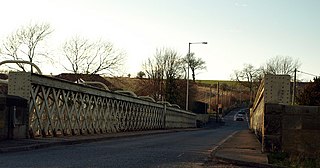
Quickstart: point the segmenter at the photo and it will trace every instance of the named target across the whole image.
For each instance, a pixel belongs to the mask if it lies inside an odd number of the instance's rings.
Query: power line
[[[309,73],[298,70],[296,71],[298,72],[309,75],[316,77],[318,77],[320,75],[316,75]]]
[[[300,71],[295,68],[294,73],[294,80],[292,92],[292,105],[296,104],[295,103],[295,98],[296,94],[295,96],[296,92],[296,73],[299,72],[304,74],[309,75],[316,77],[318,77],[318,75],[316,75],[309,73],[301,71]]]

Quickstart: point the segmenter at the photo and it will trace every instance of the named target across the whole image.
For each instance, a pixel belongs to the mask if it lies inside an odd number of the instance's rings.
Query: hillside
[[[219,82],[221,84],[233,85],[237,85],[237,82],[236,81],[222,80],[196,80],[196,83],[200,84],[213,85],[218,83]]]
[[[218,96],[217,84],[219,81],[220,93],[220,100],[219,102],[223,104],[230,105],[242,99],[243,100],[248,99],[248,95],[245,93],[247,89],[242,86],[240,86],[237,82],[233,81],[211,80],[197,80],[194,86],[194,90],[196,90],[195,96],[192,100],[207,103],[211,102],[211,106],[217,105],[217,94]],[[138,96],[144,96],[149,95],[148,90],[149,89],[148,84],[149,80],[144,78],[140,78],[118,77],[104,77],[107,81],[117,88],[116,90],[127,90],[135,92]],[[183,82],[185,81],[180,81]]]
[[[234,104],[244,100],[248,99],[247,89],[240,85],[236,82],[232,81],[210,80],[199,80],[195,82],[190,81],[189,86],[189,102],[197,102],[201,103],[210,104],[210,107],[214,107],[218,104],[223,104],[223,106],[227,107]],[[57,78],[73,81],[72,82],[78,81],[83,82],[97,81],[102,83],[106,85],[111,91],[120,90],[131,91],[140,96],[150,96],[156,99],[155,96],[161,96],[161,92],[154,93],[154,89],[159,89],[159,85],[156,83],[152,80],[145,78],[114,77],[102,77],[98,75],[72,74],[67,73],[54,76]],[[176,97],[173,102],[178,103],[182,108],[185,104],[186,94],[186,80],[183,79],[176,81],[176,86],[177,85],[175,89],[179,91],[179,94],[175,95]],[[101,87],[100,85],[90,84],[96,87]],[[219,97],[218,94],[218,82],[219,84]],[[162,88],[165,89],[164,84]]]

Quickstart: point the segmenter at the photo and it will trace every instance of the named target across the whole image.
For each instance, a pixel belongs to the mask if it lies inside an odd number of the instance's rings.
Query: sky
[[[196,79],[229,80],[235,70],[243,69],[244,64],[251,64],[258,68],[269,59],[278,55],[291,57],[300,61],[302,65],[298,70],[316,75],[320,75],[320,0],[314,0],[188,0],[27,0],[0,0],[0,40],[4,40],[7,36],[20,27],[33,23],[49,23],[54,30],[46,42],[47,47],[57,64],[51,65],[44,63],[39,66],[45,74],[66,72],[59,64],[64,63],[65,59],[60,51],[63,43],[68,39],[76,35],[88,38],[93,40],[102,39],[113,43],[116,48],[123,49],[126,53],[126,59],[121,73],[135,75],[142,70],[142,64],[149,58],[153,57],[157,48],[171,48],[177,51],[182,57],[188,53],[188,43],[199,42],[205,42],[209,44],[192,44],[190,50],[198,57],[203,59],[206,63],[207,69],[200,72],[196,75]],[[300,79],[311,80],[314,76],[300,74]]]

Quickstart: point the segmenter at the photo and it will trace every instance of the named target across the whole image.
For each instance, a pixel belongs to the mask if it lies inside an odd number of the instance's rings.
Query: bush
[[[301,94],[297,97],[297,101],[299,105],[319,106],[320,106],[320,78],[314,78],[314,82],[312,82],[306,85],[304,89]]]

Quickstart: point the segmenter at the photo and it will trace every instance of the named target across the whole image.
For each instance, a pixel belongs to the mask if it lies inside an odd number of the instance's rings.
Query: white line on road
[[[185,154],[183,153],[182,153],[177,156],[178,158],[182,156],[183,155]]]
[[[240,131],[236,131],[234,132],[230,135],[218,143],[210,152],[214,151],[224,143],[238,132]]]

